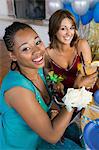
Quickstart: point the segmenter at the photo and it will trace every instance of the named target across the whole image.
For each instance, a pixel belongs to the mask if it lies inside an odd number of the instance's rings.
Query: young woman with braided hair
[[[45,47],[43,43],[38,35],[29,25],[19,22],[15,22],[5,29],[5,34],[3,38],[5,42],[7,48],[9,52],[10,57],[12,61],[11,69],[5,77],[2,83],[0,97],[0,113],[1,111],[0,120],[0,149],[7,150],[7,149],[12,150],[34,150],[39,149],[43,150],[48,149],[52,150],[53,149],[70,149],[81,149],[77,144],[72,141],[68,139],[64,139],[64,145],[58,142],[63,134],[70,121],[74,111],[74,109],[71,110],[71,112],[67,111],[65,107],[62,108],[60,112],[55,118],[51,120],[48,114],[50,110],[51,102],[43,72],[43,68],[45,63],[44,60],[45,51]]]

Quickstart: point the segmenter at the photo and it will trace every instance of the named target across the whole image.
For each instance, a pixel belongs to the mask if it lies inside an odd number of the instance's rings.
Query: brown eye
[[[74,30],[75,28],[75,26],[71,26],[73,27],[69,28]]]
[[[31,49],[28,47],[24,48],[23,47],[22,51],[27,51]]]
[[[35,44],[38,45],[42,42],[40,38],[38,36],[35,40]]]
[[[35,43],[37,45],[39,45],[41,42],[41,40],[40,40]]]
[[[61,28],[61,30],[66,30],[63,28]]]

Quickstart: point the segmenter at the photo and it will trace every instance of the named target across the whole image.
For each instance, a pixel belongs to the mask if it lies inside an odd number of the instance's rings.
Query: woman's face
[[[56,32],[57,39],[58,39],[60,43],[65,44],[69,44],[69,46],[74,36],[75,30],[75,26],[73,25],[71,20],[67,18],[64,18],[61,23],[60,27],[57,33]]]
[[[17,61],[20,68],[23,67],[32,68],[37,69],[44,66],[44,59],[45,47],[39,36],[31,29],[27,28],[23,30],[19,30],[15,35],[14,38],[14,49],[12,54],[12,58]]]

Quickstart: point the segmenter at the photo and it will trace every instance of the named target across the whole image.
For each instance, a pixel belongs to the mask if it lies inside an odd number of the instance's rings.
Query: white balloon
[[[48,10],[48,11],[50,15],[54,13],[55,11],[63,8],[63,4],[62,1],[58,0],[47,0]]]
[[[82,15],[83,15],[88,11],[89,7],[89,0],[74,0],[71,4],[73,9],[77,14],[81,16]]]
[[[93,8],[98,1],[99,3],[99,0],[91,0],[89,1],[90,7],[91,8]]]

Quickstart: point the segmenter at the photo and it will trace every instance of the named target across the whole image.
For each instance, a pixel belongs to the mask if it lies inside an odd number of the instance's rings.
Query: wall
[[[27,20],[26,23],[30,24],[36,31],[39,35],[43,41],[46,47],[47,45],[48,47],[49,42],[48,31],[48,26],[46,25],[36,25],[32,23],[29,22],[29,20]],[[14,19],[0,19],[0,38],[1,40],[3,36],[5,31],[5,28],[9,25],[14,21],[20,21],[24,22],[25,21],[21,20],[16,19],[18,20]]]
[[[7,16],[8,14],[8,13],[7,0],[0,0],[0,15],[2,15]]]
[[[8,51],[7,51],[4,43],[1,39],[0,42],[0,85],[3,78],[8,71],[10,66],[10,59],[8,53]]]

